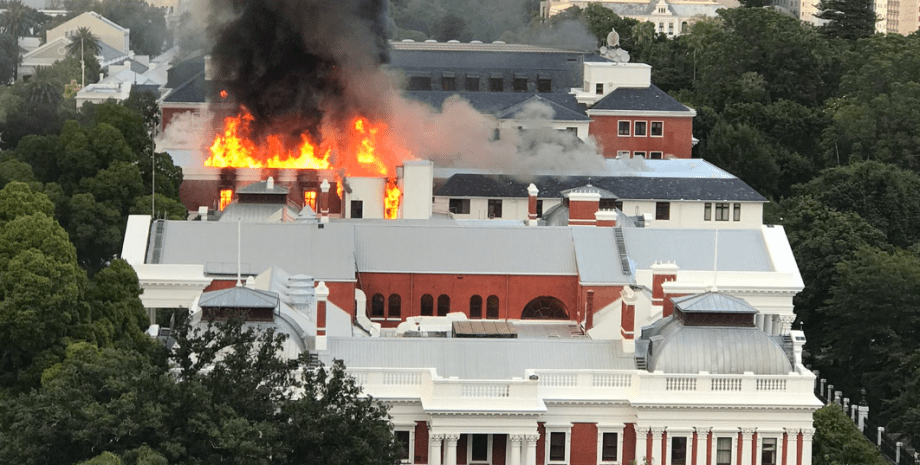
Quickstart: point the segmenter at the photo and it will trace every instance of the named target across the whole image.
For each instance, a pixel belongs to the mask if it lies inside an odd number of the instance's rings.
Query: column
[[[803,428],[802,431],[803,439],[802,456],[800,461],[801,465],[811,465],[812,461],[812,440],[815,433],[815,428]]]
[[[445,435],[445,439],[446,443],[445,448],[445,456],[444,465],[457,465],[457,443],[459,439],[459,434],[449,434]]]
[[[650,428],[646,426],[637,426],[635,427],[636,431],[636,446],[635,461],[640,464],[646,461],[647,453],[647,438]]]
[[[799,429],[795,428],[785,428],[784,430],[787,435],[786,442],[783,447],[786,451],[786,461],[784,465],[796,465],[797,463],[798,435]]]
[[[707,427],[701,428],[699,427],[694,429],[697,434],[695,450],[696,452],[696,458],[695,465],[707,465],[707,450],[708,452],[707,441],[708,437],[712,429]]]
[[[442,441],[445,435],[438,434],[434,435],[429,435],[429,445],[430,449],[429,454],[429,465],[441,465],[442,447]]]
[[[521,446],[524,439],[522,435],[509,435],[510,443],[510,461],[509,465],[521,465]]]
[[[738,445],[741,456],[741,465],[752,465],[752,441],[753,435],[757,428],[741,428],[742,435],[740,444]]]
[[[537,462],[536,457],[536,446],[540,436],[536,434],[524,436],[525,444],[524,451],[525,449],[525,458],[524,465],[536,465]]]
[[[651,427],[652,439],[652,453],[648,459],[649,464],[657,463],[660,464],[664,464],[666,460],[666,457],[658,457],[662,450],[662,436],[666,429],[663,427]]]

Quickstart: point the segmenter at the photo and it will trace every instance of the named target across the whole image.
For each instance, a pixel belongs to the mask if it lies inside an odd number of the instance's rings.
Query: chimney
[[[637,296],[631,287],[625,286],[621,292],[621,334],[623,343],[624,353],[635,353],[635,308],[637,300]]]
[[[274,189],[274,181],[273,177],[269,176],[266,181],[266,190],[271,191],[275,190]]]
[[[212,57],[209,55],[204,56],[204,77],[206,81],[210,81],[214,79],[214,69],[212,61]]]
[[[325,351],[327,348],[326,323],[327,325],[327,302],[329,290],[323,281],[320,281],[315,288],[315,292],[317,308],[316,336],[315,349],[318,351]]]
[[[569,203],[569,226],[594,226],[596,223],[596,214],[599,208],[600,193],[596,192],[571,192],[568,197]]]
[[[616,226],[617,216],[616,210],[599,210],[595,213],[596,223],[596,227],[609,227],[611,228]]]
[[[537,217],[537,196],[539,192],[538,188],[532,183],[527,187],[528,197],[528,220],[527,222],[528,226],[537,226],[538,222]]]
[[[420,161],[405,161],[401,167],[397,167],[397,172],[402,171],[401,177],[403,194],[401,207],[403,219],[430,219],[432,214],[433,172],[433,162],[426,160]]]
[[[324,179],[320,186],[321,191],[319,196],[318,209],[318,216],[320,220],[320,223],[328,223],[329,219],[329,211],[328,202],[330,185],[327,179]]]
[[[666,282],[675,281],[678,268],[676,264],[672,263],[655,262],[651,267],[652,273],[652,306],[662,307],[664,304],[664,293],[663,284]]]
[[[585,329],[588,330],[593,329],[594,298],[595,290],[588,290],[586,293],[586,314]]]

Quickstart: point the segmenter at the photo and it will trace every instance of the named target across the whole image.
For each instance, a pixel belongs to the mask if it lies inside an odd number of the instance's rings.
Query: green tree
[[[155,217],[173,220],[186,220],[188,217],[188,209],[180,202],[157,192],[154,206],[156,210]],[[145,215],[151,213],[151,195],[137,197],[134,204],[128,213],[134,215],[137,214]]]
[[[35,73],[26,85],[25,89],[26,93],[26,101],[30,104],[43,107],[52,108],[56,106],[63,98],[63,84],[57,80],[55,76],[48,67],[37,67]]]
[[[57,165],[57,157],[59,149],[58,139],[57,135],[42,136],[36,135],[28,135],[20,140],[15,149],[15,156],[21,161],[29,163],[36,177],[43,182],[49,182],[57,180],[59,176]]]
[[[848,40],[855,40],[872,35],[875,31],[875,25],[878,20],[871,0],[820,0],[818,4],[819,13],[815,17],[828,21],[818,29],[826,36]]]
[[[0,83],[4,84],[8,84],[16,80],[18,73],[18,66],[21,61],[20,49],[16,38],[10,34],[4,33],[0,33]]]
[[[86,193],[74,194],[69,203],[70,212],[67,230],[76,248],[82,266],[91,271],[98,270],[114,257],[120,249],[123,234],[122,227],[122,217],[119,211],[102,203],[96,201],[92,194]]]
[[[876,447],[867,440],[839,405],[832,403],[816,411],[813,416],[814,420],[815,433],[813,441],[812,460],[814,465],[844,465],[848,464],[871,465],[884,465],[888,463],[881,455]]]
[[[0,226],[21,216],[31,215],[37,213],[42,213],[49,217],[53,216],[54,210],[54,206],[47,196],[42,194],[33,192],[27,184],[20,182],[11,182],[0,190]]]
[[[67,56],[79,59],[86,59],[89,57],[94,57],[101,54],[102,47],[97,36],[93,34],[91,30],[87,27],[79,27],[76,31],[70,38],[70,42],[66,47]]]
[[[719,122],[708,136],[705,146],[700,149],[701,156],[705,159],[741,178],[757,191],[769,196],[777,192],[777,181],[781,175],[781,171],[777,163],[777,149],[771,146],[763,135],[756,129],[745,124],[734,124]]]
[[[4,8],[4,12],[0,16],[0,28],[4,32],[16,38],[32,35],[33,29],[38,27],[42,22],[44,15],[22,3],[21,0],[7,0],[0,3],[0,8]]]

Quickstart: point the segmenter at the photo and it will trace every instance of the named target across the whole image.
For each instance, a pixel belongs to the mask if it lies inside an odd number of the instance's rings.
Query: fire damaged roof
[[[468,102],[475,109],[481,113],[494,115],[500,119],[513,118],[523,107],[527,102],[539,102],[549,105],[555,112],[553,119],[571,121],[591,121],[585,113],[585,107],[577,102],[574,95],[562,93],[538,93],[490,92],[417,91],[409,91],[404,94],[410,99],[425,103],[436,109],[441,109],[448,98],[455,95]]]
[[[539,190],[539,198],[561,198],[564,191],[589,184],[621,195],[623,199],[644,200],[682,200],[767,202],[765,198],[741,180],[737,178],[706,178],[607,176],[598,177],[582,176],[535,176],[528,178],[500,175],[459,173],[453,175],[435,191],[435,196],[458,197],[488,197],[521,198],[527,197],[527,187],[532,181]]]
[[[692,116],[693,111],[654,85],[644,88],[629,88],[621,87],[611,92],[600,100],[588,111],[589,116],[595,110],[643,111],[678,112],[687,112],[688,116]]]

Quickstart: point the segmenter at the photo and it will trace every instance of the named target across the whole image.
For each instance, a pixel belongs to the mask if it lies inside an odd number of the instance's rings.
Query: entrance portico
[[[448,413],[431,415],[429,425],[429,465],[458,465],[458,457],[463,457],[462,463],[473,465],[491,465],[497,463],[504,463],[508,465],[537,465],[537,444],[540,437],[538,433],[537,414],[496,414],[480,415],[461,413],[452,414]]]

